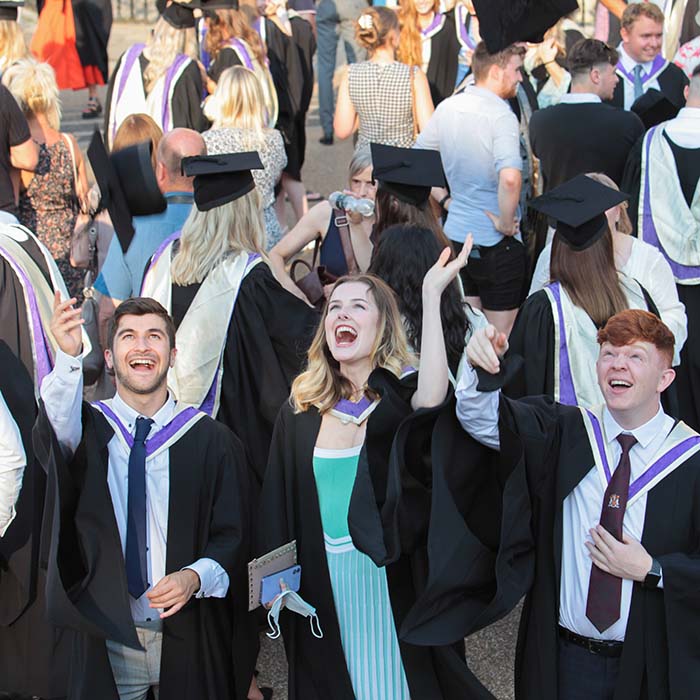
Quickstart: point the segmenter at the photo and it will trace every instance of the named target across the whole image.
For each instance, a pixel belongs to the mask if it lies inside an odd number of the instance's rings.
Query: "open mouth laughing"
[[[334,333],[337,347],[349,347],[353,345],[357,338],[358,334],[356,330],[351,326],[347,324],[341,324],[336,327]]]

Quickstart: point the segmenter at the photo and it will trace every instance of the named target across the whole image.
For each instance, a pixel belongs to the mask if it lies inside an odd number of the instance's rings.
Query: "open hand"
[[[60,292],[56,291],[54,296],[53,313],[49,328],[58,346],[65,354],[76,357],[81,353],[83,340],[82,335],[82,326],[84,322],[81,316],[81,307],[73,308],[77,300],[72,298],[62,302]]]
[[[446,247],[442,252],[434,265],[429,269],[424,278],[423,283],[423,296],[434,296],[439,298],[444,290],[455,278],[461,269],[466,266],[469,254],[472,248],[473,240],[471,232],[466,238],[460,253],[451,262],[449,259],[452,252],[450,248]]]
[[[184,569],[168,575],[161,579],[146,595],[150,602],[150,608],[169,608],[159,615],[163,619],[173,615],[181,609],[199,589],[201,584],[198,574],[192,569]]]
[[[475,331],[470,340],[467,346],[467,358],[472,367],[478,367],[483,369],[492,374],[497,374],[500,369],[500,359],[504,355],[508,348],[507,336],[503,333],[498,331],[493,325],[490,324],[484,328],[481,328]]]
[[[640,542],[623,534],[623,542],[619,541],[600,524],[589,531],[593,541],[585,542],[590,557],[595,565],[602,570],[614,576],[624,579],[643,582],[651,569],[652,563],[652,558]]]
[[[558,46],[555,37],[544,38],[544,41],[538,45],[536,52],[540,62],[544,65],[553,61],[556,59],[558,52]]]

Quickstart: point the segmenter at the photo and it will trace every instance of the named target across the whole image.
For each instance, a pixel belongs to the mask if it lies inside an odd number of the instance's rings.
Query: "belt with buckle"
[[[577,634],[559,625],[559,637],[568,641],[589,651],[590,653],[606,657],[611,657],[613,658],[622,656],[623,642],[619,641],[598,640],[585,637]]]

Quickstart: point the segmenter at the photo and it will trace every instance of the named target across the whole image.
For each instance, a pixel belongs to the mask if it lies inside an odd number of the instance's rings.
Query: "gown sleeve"
[[[550,302],[545,291],[541,290],[527,298],[520,310],[508,340],[510,346],[505,359],[519,355],[523,360],[521,367],[509,380],[503,388],[506,395],[512,398],[542,395],[553,396],[554,390],[554,328]]]
[[[192,60],[183,72],[174,89],[172,102],[173,116],[173,124],[175,128],[180,127],[188,128],[201,132],[209,128],[209,122],[203,113],[201,105],[203,97],[203,88],[200,71],[197,63]]]

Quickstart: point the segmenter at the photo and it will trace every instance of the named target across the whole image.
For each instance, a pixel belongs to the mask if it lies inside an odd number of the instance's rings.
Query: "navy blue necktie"
[[[136,432],[130,454],[128,468],[128,496],[127,519],[126,556],[126,566],[128,589],[131,596],[135,599],[140,598],[148,587],[148,577],[146,553],[146,482],[145,473],[146,451],[145,441],[154,420],[140,417],[136,421]]]

